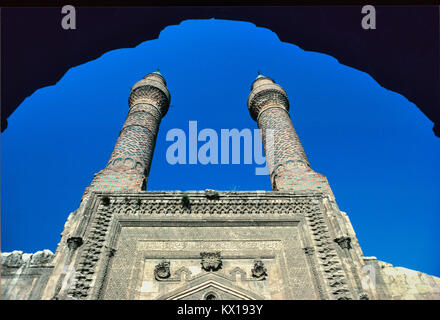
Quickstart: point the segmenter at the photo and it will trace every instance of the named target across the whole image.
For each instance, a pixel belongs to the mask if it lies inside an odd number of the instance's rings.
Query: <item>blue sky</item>
[[[164,29],[158,39],[144,42],[135,48],[114,50],[93,61],[69,70],[56,85],[40,89],[24,101],[8,120],[10,125],[1,138],[1,251],[20,250],[30,252],[45,249],[55,250],[68,214],[77,208],[82,194],[94,175],[106,165],[128,111],[128,95],[133,84],[158,67],[166,79],[171,96],[171,107],[161,123],[147,187],[148,190],[270,190],[269,177],[255,175],[255,164],[205,165],[199,164],[171,165],[166,162],[166,150],[172,143],[165,139],[167,131],[177,127],[188,133],[188,121],[197,121],[198,129],[211,128],[220,133],[221,129],[256,129],[256,124],[250,117],[246,104],[251,84],[259,71],[272,78],[286,90],[291,104],[290,114],[313,169],[327,176],[340,209],[348,213],[365,255],[373,255],[386,262],[440,276],[439,226],[440,200],[439,185],[440,141],[432,132],[432,123],[416,107],[400,94],[384,89],[367,74],[340,64],[333,57],[318,53],[305,51],[294,45],[280,42],[275,33],[250,23],[210,19],[206,20],[191,20]]]

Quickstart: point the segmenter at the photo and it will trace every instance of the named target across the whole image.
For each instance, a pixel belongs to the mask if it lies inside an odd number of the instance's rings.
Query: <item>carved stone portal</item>
[[[212,292],[208,292],[204,297],[204,300],[218,300],[218,295],[215,293],[211,291]]]
[[[207,272],[196,276],[175,289],[168,292],[158,297],[157,300],[263,300],[263,297],[248,289],[243,288],[220,272]]]
[[[155,267],[154,271],[155,279],[159,281],[170,277],[170,262],[165,260],[163,260],[157,265]]]
[[[254,266],[251,271],[252,272],[252,276],[257,279],[262,280],[266,279],[267,274],[267,270],[264,265],[264,263],[260,260],[256,260],[255,259]]]
[[[220,252],[202,252],[200,253],[201,257],[202,261],[201,260],[202,268],[206,271],[216,271],[220,269],[222,265],[222,262]]]

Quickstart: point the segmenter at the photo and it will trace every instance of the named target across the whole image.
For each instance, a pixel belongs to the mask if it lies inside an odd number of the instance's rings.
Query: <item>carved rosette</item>
[[[315,197],[311,193],[306,197],[302,195],[281,192],[275,193],[269,192],[270,197],[245,192],[226,194],[215,201],[208,200],[203,192],[188,192],[194,204],[191,216],[212,213],[216,207],[222,215],[238,215],[241,207],[242,212],[250,215],[257,214],[263,215],[276,214],[301,215],[305,216],[308,228],[312,236],[311,243],[304,250],[305,256],[317,266],[311,269],[316,279],[322,276],[325,281],[316,283],[321,299],[345,299],[351,297],[346,274],[337,253],[337,248],[328,229],[326,218],[320,208],[319,203],[319,197]],[[74,266],[77,270],[73,288],[68,290],[69,296],[77,299],[98,298],[97,292],[91,295],[91,283],[96,287],[100,286],[101,276],[97,277],[96,267],[100,260],[108,257],[108,251],[106,245],[110,223],[115,216],[128,215],[144,215],[171,214],[176,215],[186,214],[181,205],[181,193],[163,192],[151,192],[140,194],[123,194],[107,195],[110,199],[108,206],[101,204],[102,200],[92,216],[88,227],[85,231],[84,242],[80,249],[78,263]],[[219,252],[201,252],[202,270],[215,271],[222,267],[222,258]],[[159,278],[165,281],[181,279],[180,273],[187,272],[186,279],[190,276],[190,272],[178,270],[167,278],[160,278],[167,275],[166,266],[160,266]],[[137,210],[131,211],[131,206],[136,206]],[[257,281],[253,275],[248,278]],[[254,268],[258,276],[258,268]]]
[[[324,271],[326,281],[331,294],[334,299],[341,300],[352,299],[347,283],[346,275],[343,268],[341,261],[334,247],[331,243],[330,233],[322,211],[320,210],[318,206],[315,206],[313,210],[305,215],[312,234],[317,262]],[[323,289],[317,289],[320,291]]]
[[[200,252],[202,268],[206,271],[216,271],[220,269],[222,265],[222,261],[220,252],[202,252],[201,254]]]
[[[170,262],[165,260],[164,260],[155,266],[154,273],[155,279],[159,281],[169,278],[171,274],[170,271]]]
[[[293,198],[281,198],[277,200],[248,197],[244,195],[239,198],[220,197],[215,201],[199,194],[187,193],[191,203],[191,216],[211,214],[235,215],[242,214],[250,215],[287,214],[293,215],[298,214],[302,215],[312,210],[310,199],[301,197]],[[136,203],[136,211],[130,205],[132,202],[127,203],[122,197],[115,197],[112,211],[118,215],[127,215],[131,214],[140,215],[147,215],[167,213],[172,214],[186,215],[190,212],[184,207],[181,192],[174,199],[144,198],[140,200],[140,204]]]
[[[70,237],[67,241],[68,248],[72,250],[75,250],[83,244],[83,239],[80,237]]]
[[[259,279],[257,280],[262,280],[266,279],[267,275],[267,270],[264,264],[261,260],[255,260],[254,265],[254,266],[251,270],[252,275],[253,277]]]
[[[91,284],[96,277],[95,269],[99,261],[105,256],[110,257],[104,248],[104,243],[106,242],[108,231],[113,215],[112,208],[101,206],[99,206],[97,211],[92,218],[87,236],[84,240],[84,243],[81,247],[79,254],[79,261],[76,270],[74,282],[74,285],[67,290],[68,296],[78,299],[85,299],[89,296],[89,292],[91,288]]]

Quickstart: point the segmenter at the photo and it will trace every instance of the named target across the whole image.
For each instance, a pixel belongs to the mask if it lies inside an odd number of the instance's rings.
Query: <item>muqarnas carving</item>
[[[159,263],[159,264],[155,266],[154,273],[155,279],[159,281],[165,279],[169,278],[171,274],[170,271],[170,262],[165,260],[164,260]]]
[[[255,260],[254,262],[254,266],[251,270],[252,275],[253,277],[259,279],[257,280],[262,280],[266,279],[267,275],[267,270],[264,264],[261,260]]]
[[[222,265],[221,253],[219,252],[201,252],[200,254],[202,261],[201,259],[202,268],[206,271],[216,271],[220,269]]]

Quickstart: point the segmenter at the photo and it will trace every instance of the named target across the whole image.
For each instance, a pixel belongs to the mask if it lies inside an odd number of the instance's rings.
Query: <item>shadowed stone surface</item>
[[[2,253],[2,299],[205,299],[211,293],[219,299],[361,299],[440,299],[440,279],[418,272],[390,265],[372,258],[364,258],[351,225],[345,213],[339,210],[331,197],[318,192],[220,192],[217,200],[208,199],[204,191],[188,191],[192,209],[181,206],[182,191],[170,192],[94,193],[69,217],[54,259],[49,252],[27,255],[17,251],[9,254]],[[222,267],[214,271],[203,270],[201,262],[200,252],[221,252]],[[373,265],[376,271],[376,288],[362,285],[364,265]],[[156,278],[154,268],[165,259],[169,263],[170,277]],[[264,264],[266,276],[262,278],[251,276],[257,259]],[[342,234],[351,239],[351,249],[340,247],[335,240]],[[68,239],[80,235],[85,243],[76,248],[69,248]],[[102,200],[106,197],[110,199],[108,203]]]
[[[402,267],[395,267],[391,264],[377,260],[375,257],[365,257],[364,260],[367,264],[373,265],[377,273],[377,290],[379,299],[400,300],[416,300],[420,299],[427,300],[440,300],[440,278]]]
[[[170,95],[166,86],[166,82],[162,75],[158,72],[154,72],[147,75],[141,80],[134,84],[129,97],[129,113],[117,140],[116,144],[106,168],[96,174],[91,184],[86,188],[83,199],[92,191],[138,191],[145,190],[151,165],[157,134],[162,117],[167,113],[170,101]]]

